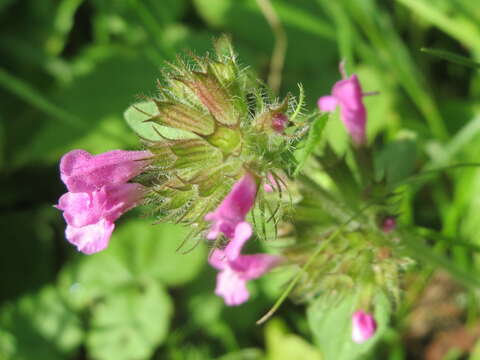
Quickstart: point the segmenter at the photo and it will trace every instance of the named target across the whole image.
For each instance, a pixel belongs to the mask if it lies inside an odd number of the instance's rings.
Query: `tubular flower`
[[[360,344],[368,340],[375,334],[377,325],[375,320],[372,315],[361,310],[358,310],[353,314],[352,319],[352,340],[357,343]]]
[[[366,118],[366,109],[362,100],[363,94],[357,75],[352,75],[351,77],[338,81],[333,87],[331,95],[319,97],[318,106],[321,111],[327,112],[331,112],[335,110],[337,106],[340,106],[341,118],[349,134],[356,145],[363,145],[366,140],[365,136]]]
[[[233,187],[229,194],[223,200],[214,212],[209,213],[205,216],[205,220],[212,222],[207,238],[213,240],[217,238],[220,233],[223,233],[230,241],[225,250],[226,257],[231,260],[235,259],[240,253],[240,251],[244,244],[252,236],[252,226],[244,219],[254,204],[257,190],[257,184],[253,175],[247,172]]]
[[[104,185],[112,185],[125,183],[142,172],[145,167],[150,162],[149,158],[153,155],[148,151],[133,151],[115,150],[96,155],[92,155],[86,151],[82,150],[73,150],[63,156],[60,162],[60,168],[61,178],[70,192],[87,192],[97,190]]]
[[[216,249],[209,258],[209,263],[215,268],[220,271],[217,276],[217,283],[215,291],[216,295],[223,297],[226,305],[231,306],[237,306],[247,301],[250,295],[247,286],[247,282],[253,279],[257,279],[272,268],[280,264],[282,257],[266,254],[239,255],[233,260],[228,259],[224,251]]]
[[[130,179],[139,174],[149,162],[150,153],[145,151],[126,151],[116,150],[94,156],[83,150],[74,150],[63,156],[60,165],[61,177],[69,191],[60,197],[57,208],[62,211],[67,224],[66,233],[67,240],[77,246],[78,250],[88,255],[105,249],[108,245],[110,237],[115,227],[114,222],[124,213],[139,204],[145,194],[145,189],[142,185],[134,183],[126,183]]]

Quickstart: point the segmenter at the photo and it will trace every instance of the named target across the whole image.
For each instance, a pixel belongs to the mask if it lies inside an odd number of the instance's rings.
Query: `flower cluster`
[[[329,296],[340,298],[353,290],[361,295],[357,308],[374,309],[373,288],[387,294],[394,304],[399,300],[399,275],[409,263],[398,253],[398,230],[395,212],[389,201],[391,190],[385,186],[385,179],[376,179],[373,159],[366,136],[367,112],[363,101],[364,93],[357,75],[345,76],[334,85],[330,95],[319,97],[318,110],[309,116],[303,114],[301,101],[298,105],[290,94],[282,101],[270,98],[268,92],[252,81],[244,69],[239,69],[231,49],[228,45],[225,49],[217,49],[216,58],[194,58],[195,65],[180,64],[165,74],[158,96],[132,108],[142,114],[141,125],[149,124],[157,137],[139,135],[146,151],[128,151],[116,150],[97,155],[76,149],[63,156],[60,165],[61,178],[69,191],[59,199],[57,208],[61,210],[67,223],[66,238],[82,252],[90,254],[106,249],[117,219],[123,214],[141,203],[161,222],[171,221],[190,226],[194,238],[203,238],[212,249],[207,262],[218,271],[215,292],[229,306],[237,306],[249,300],[248,281],[258,278],[273,268],[285,263],[291,264],[301,272],[292,294],[298,300],[321,299],[328,303]],[[344,154],[336,154],[328,144],[318,141],[319,133],[307,137],[308,131],[319,131],[318,121],[326,121],[323,112],[332,112],[337,109],[353,144],[351,161],[347,162]],[[246,254],[245,247],[254,234],[261,240],[261,231],[270,225],[274,239],[284,236],[288,238],[280,256],[263,253]],[[362,343],[373,337],[377,330],[377,322],[371,313],[359,310],[351,314],[353,342]],[[298,148],[312,156],[301,167],[295,153]],[[303,172],[298,178],[294,178],[300,168]],[[292,200],[292,187],[298,195]]]
[[[221,46],[217,44],[216,55],[202,58],[193,57],[188,65],[182,62],[167,69],[158,83],[158,95],[132,107],[131,112],[145,116],[142,123],[151,126],[158,138],[146,138],[139,134],[145,147],[155,155],[155,160],[141,178],[141,183],[150,189],[145,202],[158,221],[172,221],[187,225],[192,229],[192,238],[201,237],[209,225],[206,217],[228,194],[234,182],[242,176],[246,168],[259,179],[267,179],[267,175],[293,171],[295,165],[289,160],[296,144],[305,136],[304,114],[295,115],[295,101],[291,95],[280,101],[258,87],[258,83],[252,82],[250,71],[239,67],[230,45]],[[273,207],[264,200],[263,192],[256,197],[258,203]],[[280,211],[274,215],[276,222],[282,217]]]

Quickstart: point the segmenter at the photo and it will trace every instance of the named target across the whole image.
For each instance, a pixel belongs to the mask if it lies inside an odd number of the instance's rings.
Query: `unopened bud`
[[[375,320],[372,315],[361,310],[359,310],[353,314],[352,319],[352,340],[356,343],[360,344],[363,343],[369,339],[375,334],[377,326]]]
[[[272,116],[272,129],[278,133],[283,133],[287,124],[289,119],[288,118],[285,114],[281,113],[278,113]]]
[[[391,216],[384,218],[382,225],[381,226],[382,230],[384,233],[388,233],[394,230],[395,229],[397,224],[395,218]]]

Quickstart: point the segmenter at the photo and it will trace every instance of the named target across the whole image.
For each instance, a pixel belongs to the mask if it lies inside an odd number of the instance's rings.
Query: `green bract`
[[[271,123],[278,114],[288,117],[299,109],[290,95],[280,102],[270,94],[265,85],[254,78],[250,71],[239,66],[228,39],[222,38],[215,43],[215,54],[199,57],[192,55],[186,60],[179,59],[176,64],[170,64],[158,84],[158,95],[132,106],[124,113],[128,123],[139,135],[147,149],[156,155],[152,166],[137,180],[150,189],[146,202],[158,221],[171,221],[193,226],[193,235],[198,234],[205,229],[204,216],[215,208],[229,191],[233,183],[248,170],[256,176],[259,184],[265,183],[268,173],[292,172],[296,167],[292,153],[305,132],[302,116],[296,116],[295,122],[291,121],[285,132],[275,131]],[[266,201],[260,191],[257,202],[261,210],[257,213],[261,216],[259,223],[269,219],[273,221],[279,218],[279,206]]]

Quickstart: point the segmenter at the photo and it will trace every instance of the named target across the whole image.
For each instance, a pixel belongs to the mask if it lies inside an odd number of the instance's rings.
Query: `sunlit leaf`
[[[286,360],[295,359],[300,353],[302,358],[312,360],[321,360],[322,357],[318,349],[299,336],[291,333],[290,334],[286,326],[280,319],[274,318],[267,323],[265,331],[267,354],[266,360]]]
[[[195,135],[186,131],[179,130],[164,126],[159,125],[153,122],[147,120],[159,114],[156,104],[152,101],[145,101],[132,105],[125,111],[124,116],[127,123],[135,132],[141,138],[151,141],[161,141],[165,139],[178,139],[195,138]]]
[[[354,343],[351,338],[352,328],[352,315],[358,308],[359,294],[352,292],[350,295],[335,303],[324,300],[329,298],[321,296],[308,307],[307,314],[308,319],[313,335],[315,343],[319,346],[321,352],[324,360],[350,360],[359,359],[373,349],[374,345],[382,336],[388,325],[391,310],[389,302],[385,294],[380,292],[374,297],[373,306],[375,307],[374,316],[377,323],[377,329],[375,335],[363,344]]]
[[[299,151],[297,168],[295,170],[295,174],[298,174],[302,169],[309,156],[315,151],[315,149],[320,143],[322,139],[322,134],[328,119],[328,114],[324,114],[317,117],[311,126],[305,146]]]
[[[191,281],[200,271],[206,262],[206,249],[202,246],[198,246],[187,254],[176,251],[186,235],[186,230],[178,226],[166,224],[152,225],[150,221],[136,219],[120,224],[112,236],[111,243],[107,249],[102,252],[89,256],[81,255],[80,261],[64,269],[59,280],[65,296],[73,306],[80,308],[92,305],[96,300],[101,299],[129,284],[137,284],[146,279],[154,279],[171,286],[179,286]]]
[[[143,359],[149,358],[157,346],[164,340],[167,335],[173,308],[171,299],[163,288],[155,282],[146,282],[139,285],[127,286],[117,293],[112,293],[94,307],[90,324],[91,328],[87,338],[87,348],[92,357],[99,360],[120,360]]]
[[[51,286],[47,286],[35,294],[22,297],[16,302],[4,307],[0,313],[0,359],[5,360],[26,360],[39,359],[60,360],[64,359],[78,348],[83,340],[83,332],[80,320],[65,304],[56,289]]]

